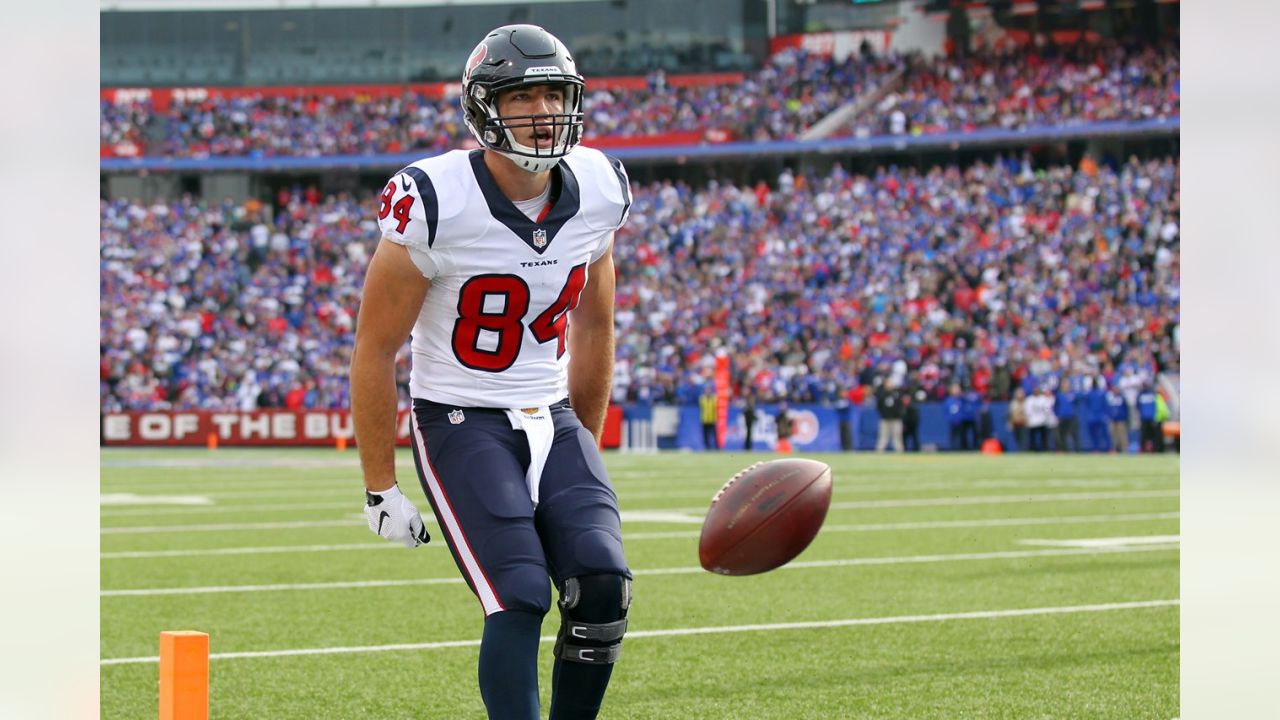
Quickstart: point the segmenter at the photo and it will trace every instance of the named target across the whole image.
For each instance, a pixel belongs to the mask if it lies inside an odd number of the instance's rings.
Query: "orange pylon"
[[[159,720],[207,720],[209,711],[209,637],[206,633],[194,631],[165,631],[160,634],[160,663],[159,676],[160,691]]]

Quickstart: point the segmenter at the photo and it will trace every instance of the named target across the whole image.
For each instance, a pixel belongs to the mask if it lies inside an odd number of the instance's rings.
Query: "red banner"
[[[145,154],[144,147],[131,141],[124,141],[114,144],[100,144],[100,156],[104,158],[121,157],[137,157]]]
[[[318,410],[276,410],[211,412],[207,411],[166,411],[106,413],[101,416],[101,444],[105,446],[176,446],[208,447],[227,446],[330,446],[355,444],[353,426],[349,410],[344,409]],[[604,447],[618,447],[622,415],[620,406],[611,405],[607,414],[604,433]],[[409,446],[412,415],[408,409],[397,413],[397,445]]]
[[[341,440],[354,445],[354,433],[349,410],[307,410],[301,411],[279,410],[213,412],[207,411],[168,411],[107,413],[102,416],[101,441],[104,446],[208,446],[212,444],[235,446],[334,446]],[[397,414],[397,444],[407,446],[409,442],[411,412],[404,410]]]
[[[622,406],[611,403],[607,409],[600,445],[605,449],[615,449],[621,446],[623,411]]]
[[[461,92],[459,82],[437,82],[432,83],[398,84],[266,86],[246,87],[222,87],[100,88],[100,100],[122,104],[150,101],[156,110],[163,112],[174,102],[202,102],[211,98],[268,97],[305,97],[331,96],[339,99],[396,97],[408,92],[416,92],[433,99],[455,97]],[[670,75],[664,80],[671,87],[687,87],[741,83],[745,76],[740,72],[727,73],[703,73]],[[648,79],[642,75],[610,77],[588,78],[588,91],[604,89],[644,89],[648,87]]]

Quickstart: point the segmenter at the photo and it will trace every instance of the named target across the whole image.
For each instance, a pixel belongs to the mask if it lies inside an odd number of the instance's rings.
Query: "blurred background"
[[[747,436],[743,408],[756,406],[753,448],[774,449],[780,403],[787,402],[796,450],[931,450],[1159,452],[1178,448],[1180,327],[1179,4],[1160,0],[594,0],[538,2],[104,0],[101,12],[101,295],[100,397],[103,444],[331,444],[350,435],[346,373],[365,264],[378,240],[375,199],[386,178],[414,159],[475,145],[460,119],[457,82],[470,49],[493,27],[514,22],[543,25],[570,46],[587,81],[584,142],[624,160],[636,193],[630,222],[616,237],[618,355],[606,447],[630,450],[705,449],[700,396],[714,396],[715,445],[742,449]],[[402,403],[407,405],[408,354],[401,361]]]

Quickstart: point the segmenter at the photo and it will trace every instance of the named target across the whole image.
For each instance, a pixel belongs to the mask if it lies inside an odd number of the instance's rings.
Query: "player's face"
[[[511,132],[517,142],[525,146],[548,150],[554,146],[555,140],[551,115],[564,113],[565,93],[561,85],[536,85],[509,89],[498,94],[497,104],[498,114],[505,117],[516,116],[549,116],[535,119],[532,126],[512,128]]]

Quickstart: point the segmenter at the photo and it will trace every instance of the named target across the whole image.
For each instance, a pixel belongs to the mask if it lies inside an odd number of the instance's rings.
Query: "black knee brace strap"
[[[631,599],[631,584],[629,579],[621,576],[588,576],[594,589],[596,578],[616,578],[621,581],[621,590],[619,599],[596,597],[591,598],[586,608],[582,602],[582,581],[578,578],[569,578],[564,581],[559,606],[561,610],[562,622],[554,650],[556,657],[575,662],[598,664],[610,664],[616,662],[620,655],[621,641],[627,627],[626,615]],[[605,620],[601,615],[610,615],[619,619]],[[598,618],[601,622],[589,622]]]

